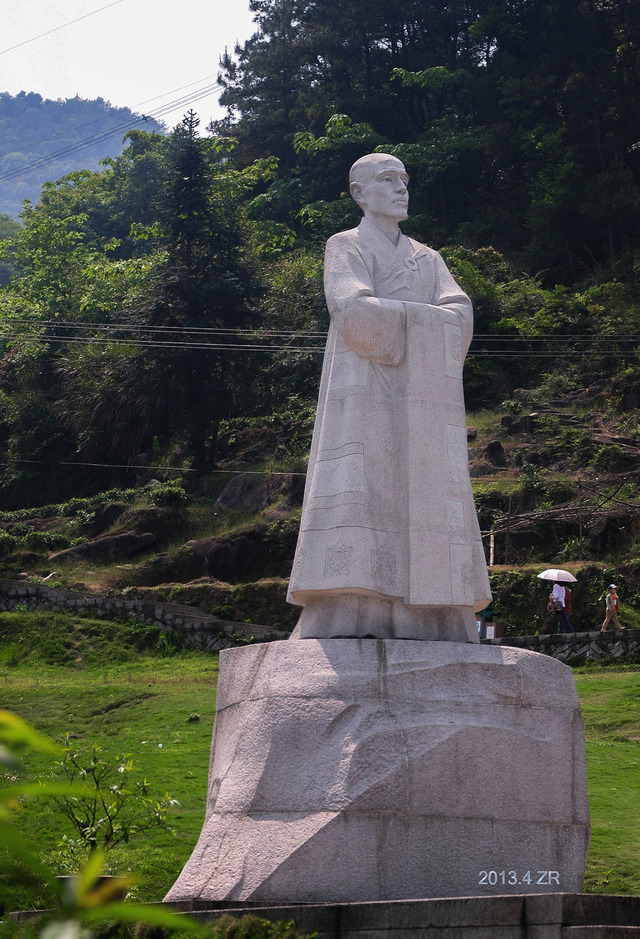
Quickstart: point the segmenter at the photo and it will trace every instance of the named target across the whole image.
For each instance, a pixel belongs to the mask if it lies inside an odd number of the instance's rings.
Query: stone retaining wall
[[[293,922],[300,933],[313,935],[320,939],[633,939],[640,938],[640,897],[596,894],[550,894],[370,902],[346,904],[334,903],[297,905],[273,903],[267,906],[246,901],[241,903],[184,901],[161,904],[178,914],[184,914],[202,923],[209,923],[223,916],[240,917],[248,914],[276,923]],[[9,912],[9,920],[16,922],[30,922],[46,911]]]
[[[526,649],[548,655],[565,662],[575,659],[586,659],[591,660],[609,658],[623,658],[629,656],[640,655],[640,629],[624,629],[605,632],[598,631],[569,634],[516,637],[507,637],[481,641],[487,644],[508,646]]]
[[[219,903],[206,905],[199,902],[167,904],[180,913],[188,912],[191,917],[204,922],[212,921],[223,915],[240,916],[247,913],[273,921],[293,921],[300,932],[317,935],[317,939],[624,939],[640,938],[640,897],[579,894],[549,894],[396,901],[343,904],[273,905]]]
[[[23,605],[28,611],[58,608],[70,610],[86,609],[98,615],[116,615],[155,625],[162,629],[180,631],[183,635],[187,646],[213,651],[243,644],[250,640],[262,642],[288,638],[289,633],[266,626],[226,621],[189,606],[114,596],[97,596],[51,587],[46,584],[21,581],[0,580],[0,612],[13,610]],[[486,644],[512,646],[546,654],[563,661],[576,659],[620,658],[640,654],[640,629],[625,629],[603,633],[599,631],[570,634],[509,637],[481,641]]]
[[[115,596],[96,596],[28,582],[0,580],[0,612],[10,612],[22,607],[32,611],[45,609],[86,610],[98,615],[122,616],[140,622],[150,623],[164,630],[172,630],[182,633],[186,645],[208,651],[215,651],[245,643],[250,640],[263,642],[286,638],[288,633],[264,626],[226,621],[192,607],[175,604],[166,604],[138,599],[125,599]]]

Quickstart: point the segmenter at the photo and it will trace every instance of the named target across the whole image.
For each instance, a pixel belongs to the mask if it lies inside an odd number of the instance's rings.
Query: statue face
[[[402,163],[394,157],[388,156],[381,160],[363,164],[358,167],[351,185],[351,194],[368,216],[380,216],[399,221],[408,218],[408,204],[409,200],[407,188],[409,178]]]

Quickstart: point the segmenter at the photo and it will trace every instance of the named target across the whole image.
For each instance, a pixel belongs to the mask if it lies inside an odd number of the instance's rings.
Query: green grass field
[[[592,832],[584,891],[617,894],[640,894],[640,667],[611,665],[607,667],[586,667],[574,670],[580,698],[586,738],[588,784]]]
[[[133,777],[144,777],[157,797],[169,794],[181,804],[170,813],[174,834],[161,831],[132,840],[109,854],[109,866],[114,873],[136,872],[141,879],[134,895],[141,900],[159,901],[178,875],[197,841],[203,818],[218,666],[217,655],[175,650],[163,636],[145,627],[75,617],[68,613],[34,615],[0,614],[0,706],[18,714],[61,744],[69,734],[74,747],[87,749],[96,743],[106,756],[124,752],[133,755]],[[586,730],[590,806],[593,832],[584,889],[590,892],[640,895],[640,666],[609,666],[577,668],[575,673]],[[26,801],[19,815],[19,826],[44,859],[55,863],[62,835],[72,831],[49,799]],[[0,845],[0,897],[10,909],[44,908],[53,901],[44,888],[16,865]],[[25,752],[21,779],[36,779],[51,773],[51,757]],[[7,773],[4,780],[12,782],[17,774]]]
[[[175,880],[197,840],[203,819],[218,667],[218,655],[178,652],[168,647],[161,636],[143,627],[145,638],[139,642],[139,627],[71,617],[67,614],[5,614],[0,616],[0,706],[16,713],[60,744],[71,734],[70,744],[86,750],[96,743],[107,756],[125,752],[133,755],[132,779],[145,778],[155,796],[172,795],[181,805],[170,814],[175,835],[161,831],[137,838],[109,853],[109,865],[114,873],[135,872],[142,877],[136,893],[140,900],[160,900]],[[49,799],[26,801],[17,822],[43,857],[55,863],[61,836],[73,832]],[[53,900],[23,871],[17,870],[0,845],[0,896],[10,909],[43,908]],[[30,780],[51,772],[51,757],[25,752],[22,763]]]

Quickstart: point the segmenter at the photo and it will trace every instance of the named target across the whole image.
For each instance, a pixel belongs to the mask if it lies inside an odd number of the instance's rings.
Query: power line
[[[102,323],[81,323],[45,321],[35,324],[50,331],[37,335],[26,335],[18,331],[20,326],[28,327],[34,325],[29,319],[18,319],[7,324],[15,330],[0,336],[6,342],[20,341],[30,343],[72,345],[101,345],[116,344],[146,349],[267,352],[294,352],[323,353],[326,334],[322,331],[253,329],[218,327],[161,326],[137,324]],[[577,349],[566,349],[566,337],[546,343],[552,347],[541,350],[505,348],[470,349],[467,357],[482,358],[542,359],[547,358],[579,358],[594,352],[589,344]],[[630,349],[604,349],[597,352],[600,358],[619,358],[636,354],[636,337],[629,337],[627,341],[634,344]],[[512,337],[493,337],[496,342],[514,343],[527,341]],[[557,344],[561,340],[562,348],[558,351]]]
[[[37,320],[27,317],[12,317],[9,322],[13,325],[34,325],[55,328],[94,330],[98,329],[114,331],[141,331],[159,333],[169,333],[173,332],[195,334],[240,336],[285,337],[295,338],[299,337],[326,338],[327,330],[281,329],[264,326],[251,328],[211,326],[173,325],[157,325],[113,320],[96,322],[58,319]],[[602,341],[602,336],[596,336],[547,334],[536,338],[552,343],[584,343],[591,351],[591,344]],[[486,341],[510,343],[529,343],[531,339],[519,335],[475,334],[472,341]],[[640,343],[640,334],[618,334],[614,342],[627,342],[636,344]],[[113,312],[112,316],[125,315],[123,310]]]
[[[50,335],[38,336],[26,336],[22,334],[10,334],[4,337],[6,342],[19,341],[30,343],[61,345],[104,345],[115,344],[143,349],[149,349],[169,351],[183,351],[188,350],[263,353],[277,353],[281,352],[323,354],[325,350],[325,345],[293,345],[240,342],[183,341],[118,337]],[[504,358],[537,360],[549,358],[558,360],[559,355],[558,351],[539,352],[496,350],[476,350],[471,349],[466,358]],[[635,349],[625,351],[599,353],[601,358],[614,360],[635,355]],[[561,356],[566,359],[583,357],[588,351],[572,353],[563,350]]]
[[[0,175],[0,183],[18,178],[26,173],[51,165],[82,150],[147,122],[149,118],[158,118],[174,110],[196,102],[211,95],[222,86],[216,82],[193,93],[152,109],[148,114],[128,119],[76,143],[67,145],[45,156],[38,157]]]
[[[326,338],[326,330],[284,330],[272,329],[267,327],[255,328],[217,327],[199,327],[182,325],[178,326],[111,322],[83,323],[69,321],[49,320],[39,320],[36,325],[55,329],[64,328],[90,330],[127,331],[135,332],[140,331],[156,333],[171,333],[222,336],[245,336],[252,337],[261,336],[265,338],[277,337],[294,338]],[[28,318],[11,318],[10,325],[27,326],[35,324],[33,320]]]
[[[270,345],[246,343],[182,342],[171,341],[167,342],[135,339],[113,339],[100,337],[90,338],[71,338],[63,336],[47,336],[40,337],[8,336],[9,341],[17,339],[43,344],[78,345],[106,345],[114,343],[144,349],[183,351],[187,350],[218,351],[272,352],[324,353],[324,346],[308,346]]]
[[[117,464],[96,462],[50,461],[21,459],[4,456],[6,462],[0,463],[0,467],[16,464],[24,464],[35,465],[100,468],[134,470],[148,471],[153,470],[184,473],[200,472],[190,467],[175,467],[158,465],[138,464]],[[206,471],[210,475],[244,475],[271,476],[306,476],[306,473],[289,471],[234,469],[223,468]]]
[[[66,23],[62,24],[36,36],[30,38],[14,45],[6,49],[0,51],[0,56],[35,41],[83,20],[112,7],[124,1],[125,0],[114,0],[112,2],[103,7],[92,11]]]
[[[0,339],[7,343],[16,342],[65,345],[104,345],[115,344],[143,349],[221,351],[270,352],[324,353],[326,330],[286,330],[265,328],[207,327],[160,325],[110,322],[84,323],[56,320],[35,321],[22,317],[9,320],[4,336],[0,330]],[[547,337],[544,349],[521,348],[529,345],[528,339],[521,337],[497,336],[479,336],[481,340],[492,342],[489,348],[474,348],[473,343],[468,353],[469,358],[508,358],[512,359],[581,358],[594,352],[593,345],[600,337]],[[637,336],[620,336],[616,344],[630,343],[631,347],[626,349],[606,347],[595,351],[599,358],[616,359],[637,355]],[[20,331],[20,327],[45,329],[42,333],[30,335]],[[567,348],[567,338],[583,345],[576,348]]]
[[[166,96],[193,86],[200,83],[202,81],[208,81],[217,76],[217,72],[216,75],[211,75],[186,84],[161,95],[158,95],[133,105],[132,108],[137,108],[149,103],[149,102],[157,100]],[[217,88],[222,86],[216,82]]]
[[[178,87],[167,92],[142,101],[132,105],[127,109],[132,112],[146,104],[166,97],[205,81],[209,81],[217,75],[210,75]],[[21,149],[37,148],[46,143],[59,139],[59,134],[31,141],[25,141]],[[109,119],[110,115],[107,114],[103,116],[92,120],[79,123],[78,128],[87,128]],[[158,110],[167,107],[173,110],[180,106],[181,99],[175,99],[168,102],[164,105],[158,105]],[[206,86],[207,88],[218,89],[222,86],[216,82],[214,85]],[[144,119],[144,115],[139,115],[140,119]],[[115,110],[121,110],[124,108],[118,108]]]

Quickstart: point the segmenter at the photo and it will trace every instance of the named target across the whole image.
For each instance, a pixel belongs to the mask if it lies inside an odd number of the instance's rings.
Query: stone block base
[[[318,939],[636,939],[640,934],[640,897],[586,894],[547,894],[539,895],[502,896],[339,904],[315,904],[259,907],[250,903],[202,905],[196,900],[171,904],[177,912],[183,912],[203,922],[211,922],[222,916],[240,917],[248,913],[275,922],[294,922],[299,932],[316,935]]]
[[[329,639],[274,643],[222,652],[206,818],[197,847],[165,900],[243,900],[277,902],[351,902],[418,898],[581,891],[589,832],[583,728],[572,672],[559,662],[529,651],[459,643],[361,639]]]

